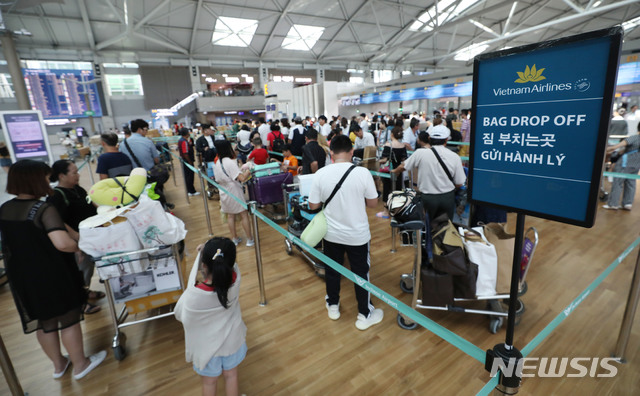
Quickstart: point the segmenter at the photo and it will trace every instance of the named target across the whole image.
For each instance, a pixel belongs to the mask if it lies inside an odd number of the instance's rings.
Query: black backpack
[[[272,151],[281,153],[283,151],[285,143],[282,133],[278,131],[279,135],[277,137],[274,132],[274,139],[272,143]]]

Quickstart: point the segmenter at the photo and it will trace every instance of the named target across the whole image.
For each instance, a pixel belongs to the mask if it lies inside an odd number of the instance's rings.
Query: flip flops
[[[89,303],[87,303],[84,310],[84,314],[93,314],[101,311],[101,307],[100,306]]]
[[[389,219],[391,217],[384,212],[378,212],[377,214],[376,212],[376,217],[385,219]]]

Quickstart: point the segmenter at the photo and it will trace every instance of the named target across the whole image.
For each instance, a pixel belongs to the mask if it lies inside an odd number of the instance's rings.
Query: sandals
[[[87,303],[84,309],[84,314],[93,314],[101,311],[101,307],[100,306],[89,303]]]
[[[88,299],[93,300],[98,300],[103,298],[106,296],[104,292],[100,291],[96,291],[90,290],[88,292]]]
[[[385,219],[389,219],[391,217],[384,212],[378,212],[377,214],[376,212],[376,217]]]

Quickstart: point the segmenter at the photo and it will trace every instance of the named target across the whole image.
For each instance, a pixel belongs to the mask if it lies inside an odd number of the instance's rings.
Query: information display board
[[[622,29],[618,27],[478,56],[474,61],[469,182],[470,199],[473,204],[483,204],[585,227],[593,226],[602,170],[608,127],[610,119],[622,38]]]
[[[95,83],[83,84],[94,79],[92,70],[22,69],[30,101],[33,108],[41,111],[45,119],[86,117],[90,116],[101,117],[102,113],[97,87]],[[88,103],[90,101],[90,110]]]
[[[8,111],[0,112],[0,121],[6,142],[13,162],[23,159],[29,159],[43,161],[50,165],[54,162],[45,126],[43,122],[41,112],[36,110],[27,110],[25,111]]]

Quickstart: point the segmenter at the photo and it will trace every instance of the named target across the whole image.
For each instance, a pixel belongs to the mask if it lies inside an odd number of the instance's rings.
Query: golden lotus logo
[[[538,82],[547,78],[541,75],[546,68],[536,69],[535,63],[531,68],[527,65],[524,72],[517,72],[519,78],[514,82],[519,83]]]

